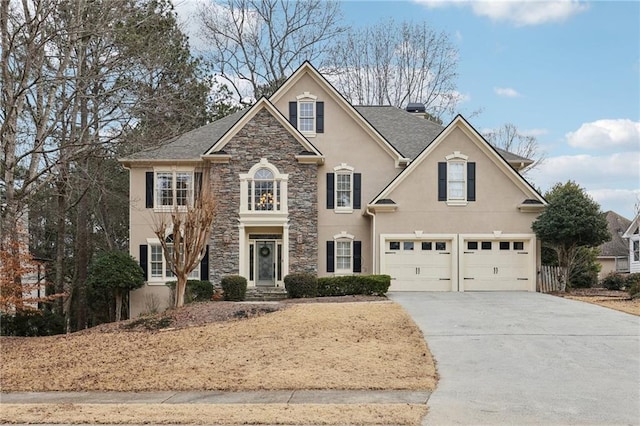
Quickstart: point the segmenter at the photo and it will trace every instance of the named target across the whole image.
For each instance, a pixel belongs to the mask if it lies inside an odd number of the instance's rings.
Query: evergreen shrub
[[[625,277],[618,273],[612,272],[607,275],[603,279],[601,283],[602,287],[603,287],[609,290],[621,290],[625,285]]]
[[[284,281],[285,287],[289,298],[312,298],[317,296],[318,288],[317,278],[315,275],[308,273],[296,273],[285,276]]]
[[[229,301],[243,301],[245,298],[247,286],[247,281],[244,277],[237,275],[230,275],[222,278],[221,282],[221,286],[223,290],[224,294],[224,300]]]
[[[348,276],[324,277],[318,279],[318,296],[324,297],[331,296],[358,295],[372,295],[383,296],[388,290],[391,279],[389,275],[352,275]]]

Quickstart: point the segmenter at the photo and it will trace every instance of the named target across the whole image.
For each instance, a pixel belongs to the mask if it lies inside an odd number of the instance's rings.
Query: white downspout
[[[365,214],[372,217],[372,235],[371,239],[372,245],[372,274],[378,274],[377,266],[376,247],[377,242],[376,233],[376,220],[375,222],[376,217],[374,213],[367,207],[365,211]]]

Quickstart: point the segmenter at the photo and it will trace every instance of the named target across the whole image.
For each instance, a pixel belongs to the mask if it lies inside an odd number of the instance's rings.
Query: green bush
[[[601,283],[603,287],[609,290],[620,290],[624,287],[626,282],[625,278],[620,274],[613,272],[611,272],[603,279]]]
[[[245,299],[246,292],[247,286],[247,281],[244,277],[236,275],[230,275],[222,278],[221,282],[221,286],[224,292],[224,300],[229,301],[241,301]]]
[[[318,295],[322,297],[331,296],[356,295],[375,295],[382,296],[387,292],[390,285],[391,276],[385,275],[352,275],[348,276],[324,277],[318,279]]]
[[[45,336],[60,334],[64,333],[64,316],[54,313],[49,310],[41,311],[25,311],[11,315],[0,313],[0,335],[5,336],[22,336],[26,337]]]
[[[290,298],[312,298],[317,296],[318,288],[317,278],[315,275],[308,273],[296,273],[285,276],[284,280],[285,288]]]
[[[184,303],[187,304],[195,302],[210,301],[213,295],[213,285],[208,281],[192,280],[188,280],[186,286]],[[175,290],[177,283],[176,281],[172,281],[165,284],[171,289],[172,295],[175,295]]]
[[[631,273],[626,277],[625,284],[626,289],[630,297],[633,297],[640,294],[640,273]]]

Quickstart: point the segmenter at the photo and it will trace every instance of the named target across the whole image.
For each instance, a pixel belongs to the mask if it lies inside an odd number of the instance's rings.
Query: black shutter
[[[334,209],[334,183],[335,177],[334,173],[327,173],[326,177],[327,191],[327,196],[326,205],[327,209]]]
[[[195,172],[194,175],[194,201],[196,201],[200,198],[202,189],[203,179],[202,172]]]
[[[140,265],[143,271],[144,280],[147,281],[148,279],[148,246],[145,244],[139,246],[139,257]]]
[[[353,272],[361,272],[362,268],[361,261],[362,260],[361,255],[361,241],[354,241],[353,244]]]
[[[476,162],[467,162],[467,201],[476,201],[476,187],[475,183],[476,173]]]
[[[326,256],[327,272],[333,272],[335,271],[334,260],[334,241],[327,241],[326,246]]]
[[[200,264],[200,280],[203,281],[208,281],[209,279],[209,246],[207,245],[205,250],[205,254]]]
[[[323,133],[324,131],[324,102],[317,102],[315,103],[316,111],[316,133]]]
[[[353,182],[354,186],[353,195],[354,199],[353,206],[354,209],[361,209],[361,173],[354,173],[353,178]]]
[[[438,201],[447,201],[447,162],[438,162]]]
[[[289,120],[292,125],[297,128],[297,102],[289,102]]]
[[[154,206],[154,172],[146,172],[146,208],[153,208]]]

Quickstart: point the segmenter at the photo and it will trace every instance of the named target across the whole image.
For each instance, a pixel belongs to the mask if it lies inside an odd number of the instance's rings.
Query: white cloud
[[[600,204],[602,211],[606,211],[611,210],[631,220],[635,217],[634,208],[640,201],[640,189],[631,190],[621,189],[598,189],[596,190],[588,190],[587,193],[596,201]]]
[[[522,95],[514,89],[512,88],[502,88],[496,87],[495,89],[494,87],[494,92],[499,96],[512,98],[517,97],[521,97]]]
[[[627,217],[633,216],[633,206],[636,201],[636,195],[640,194],[640,171],[637,166],[640,162],[640,152],[621,152],[615,154],[599,156],[585,155],[567,155],[547,158],[539,167],[529,172],[528,179],[538,188],[545,192],[557,183],[563,183],[569,180],[575,181],[589,193],[594,199],[600,203],[603,211],[612,210]]]
[[[605,150],[614,150],[631,149],[640,150],[640,122],[635,122],[628,119],[604,119],[582,124],[580,128],[574,132],[570,132],[565,135],[570,146],[578,148]]]
[[[530,1],[480,1],[458,0],[413,0],[432,8],[454,5],[462,7],[471,7],[472,11],[477,15],[487,17],[492,20],[498,22],[509,22],[517,26],[539,25],[551,22],[561,22],[576,14],[586,11],[590,7],[583,2],[576,0]]]
[[[609,155],[595,156],[585,154],[573,155],[566,155],[547,158],[539,168],[532,172],[532,178],[535,174],[535,181],[544,191],[556,183],[572,180],[588,188],[610,188],[631,189],[640,188],[640,171],[637,166],[640,162],[640,152],[620,152]]]

